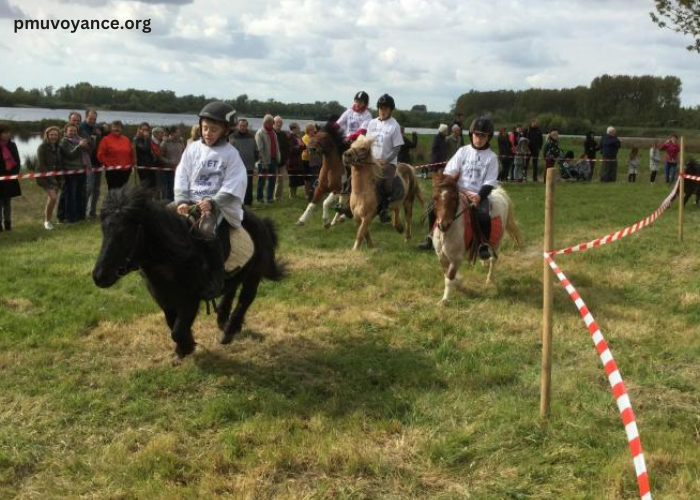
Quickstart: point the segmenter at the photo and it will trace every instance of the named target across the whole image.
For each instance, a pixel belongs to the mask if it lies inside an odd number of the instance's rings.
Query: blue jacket
[[[615,159],[621,146],[620,140],[615,136],[611,136],[607,134],[601,137],[600,144],[600,148],[603,158],[610,159]]]

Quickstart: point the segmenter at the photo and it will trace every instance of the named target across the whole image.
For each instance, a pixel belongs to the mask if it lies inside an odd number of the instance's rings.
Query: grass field
[[[90,273],[100,245],[99,225],[92,221],[45,231],[42,226],[43,195],[32,181],[21,181],[26,196],[15,200],[15,231],[0,234],[3,269],[0,280],[0,498],[39,499],[502,499],[638,499],[633,466],[618,411],[587,331],[565,291],[556,285],[552,417],[546,426],[538,418],[540,361],[543,192],[542,184],[508,185],[527,244],[520,252],[506,240],[492,287],[484,285],[485,268],[464,266],[463,273],[470,289],[444,308],[436,307],[444,284],[435,255],[416,251],[387,226],[372,225],[378,248],[352,254],[353,224],[322,230],[318,211],[311,225],[301,228],[292,226],[306,204],[297,199],[255,209],[277,221],[281,242],[280,257],[288,263],[291,275],[284,282],[263,284],[241,336],[228,346],[218,346],[214,318],[202,314],[194,325],[199,350],[177,369],[170,365],[172,348],[165,322],[136,273],[106,291],[93,286]],[[688,205],[685,243],[678,244],[676,205],[650,228],[606,248],[557,259],[597,318],[621,370],[636,412],[655,499],[700,499],[700,337],[700,208]],[[669,191],[664,183],[556,184],[556,245],[560,247],[596,237],[631,224],[654,211]],[[416,244],[426,231],[415,221]],[[622,165],[618,179],[627,179]]]

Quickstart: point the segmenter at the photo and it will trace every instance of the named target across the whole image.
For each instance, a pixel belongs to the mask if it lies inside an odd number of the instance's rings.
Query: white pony
[[[464,289],[458,271],[468,250],[473,261],[476,256],[476,246],[467,201],[461,197],[457,187],[457,179],[451,176],[436,173],[433,179],[434,186],[433,199],[436,218],[436,225],[432,235],[434,248],[443,270],[445,281],[444,293],[440,303],[444,304],[449,300],[455,288]],[[514,239],[519,248],[522,247],[522,236],[514,215],[514,204],[504,189],[499,187],[491,192],[489,196],[492,225],[489,241],[493,251],[497,255],[505,229]],[[492,283],[496,257],[489,258],[489,267],[486,283]]]

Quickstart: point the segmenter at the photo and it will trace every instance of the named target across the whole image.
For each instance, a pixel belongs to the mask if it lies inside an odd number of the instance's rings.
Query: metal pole
[[[684,209],[684,204],[685,190],[684,185],[685,181],[682,176],[685,172],[684,153],[684,137],[680,137],[679,170],[679,191],[678,195],[679,205],[679,222],[678,233],[679,241],[683,242],[683,231]]]
[[[551,386],[551,378],[552,324],[553,296],[553,276],[551,268],[545,259],[543,274],[543,313],[542,346],[541,387],[540,416],[544,419],[548,418],[550,414]],[[544,252],[548,252],[554,249],[553,234],[554,196],[555,168],[550,168],[545,171],[546,183],[545,216],[544,239]]]

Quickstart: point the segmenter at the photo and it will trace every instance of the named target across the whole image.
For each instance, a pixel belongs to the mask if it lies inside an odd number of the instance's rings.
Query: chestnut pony
[[[350,198],[350,207],[354,218],[359,225],[353,250],[358,250],[365,239],[369,248],[374,247],[369,228],[371,222],[377,214],[379,202],[377,191],[377,182],[382,180],[382,172],[380,166],[372,157],[371,146],[373,141],[362,134],[343,155],[343,163],[351,167],[352,185],[352,192]],[[403,197],[390,203],[389,209],[392,213],[392,226],[400,233],[405,232],[405,241],[410,241],[412,234],[412,217],[413,203],[417,199],[423,204],[422,196],[412,166],[399,162],[396,172],[396,177],[400,179],[403,185]],[[402,206],[404,211],[405,224],[400,221],[400,210]]]
[[[448,302],[454,288],[464,289],[458,271],[467,252],[469,252],[474,238],[466,199],[460,195],[455,177],[436,172],[433,181],[433,200],[436,219],[436,225],[432,234],[434,248],[443,270],[445,281],[445,288],[441,303]],[[515,219],[514,205],[504,189],[499,187],[493,190],[490,195],[490,215],[492,219],[491,246],[497,256],[504,228],[515,241],[520,249],[523,244],[521,232]],[[491,283],[496,258],[492,256],[489,260],[489,267],[486,283]],[[494,224],[495,220],[501,224]]]
[[[332,207],[339,198],[342,187],[343,176],[347,173],[340,157],[347,148],[344,142],[342,130],[335,124],[335,120],[331,119],[315,134],[311,137],[307,148],[310,155],[322,155],[323,160],[318,179],[318,184],[315,190],[313,198],[295,225],[301,226],[306,224],[319,201],[327,194],[331,193],[323,203],[323,225],[327,230],[331,225],[331,213]],[[337,215],[333,221],[337,220]]]

